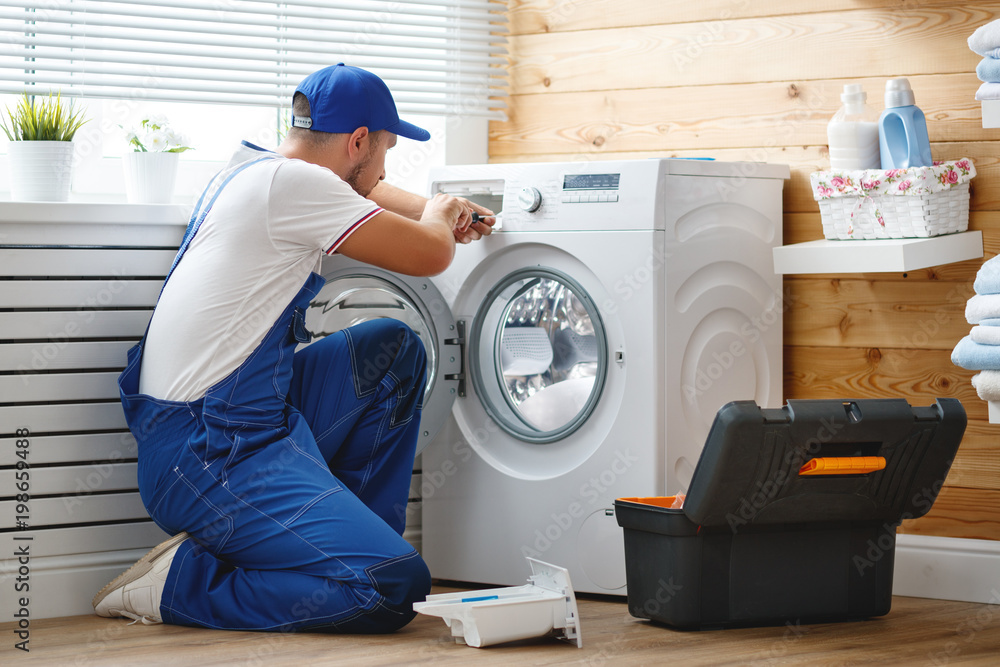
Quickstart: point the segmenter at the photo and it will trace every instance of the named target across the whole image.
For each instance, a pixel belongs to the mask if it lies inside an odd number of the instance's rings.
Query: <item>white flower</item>
[[[147,135],[143,143],[150,152],[166,151],[168,147],[168,141],[166,132],[159,130],[155,130]]]
[[[161,114],[150,114],[146,119],[146,125],[153,125],[159,128],[161,128],[167,125],[168,121],[165,115]]]
[[[167,128],[164,130],[168,146],[167,147],[168,150],[174,148],[185,145],[186,141],[185,137],[171,128]]]
[[[126,142],[135,152],[183,152],[192,149],[187,144],[188,138],[169,126],[166,117],[161,114],[153,114],[143,118],[133,127],[126,129]]]

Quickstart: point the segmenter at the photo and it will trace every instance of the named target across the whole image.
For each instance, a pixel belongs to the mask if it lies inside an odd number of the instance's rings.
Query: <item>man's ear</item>
[[[356,129],[351,135],[348,144],[349,157],[354,160],[367,154],[368,143],[371,139],[370,134],[367,127],[362,126]]]

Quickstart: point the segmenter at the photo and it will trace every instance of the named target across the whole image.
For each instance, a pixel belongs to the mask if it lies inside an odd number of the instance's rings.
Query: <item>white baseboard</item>
[[[16,621],[23,617],[33,620],[65,616],[94,615],[91,598],[109,582],[134,564],[148,550],[144,548],[109,552],[43,557],[31,556],[26,572],[19,574],[17,559],[0,561],[0,623]],[[23,577],[28,588],[18,587],[18,576]]]
[[[938,537],[921,535],[903,534],[897,536],[894,566],[893,595],[996,604],[1000,604],[1000,541]]]

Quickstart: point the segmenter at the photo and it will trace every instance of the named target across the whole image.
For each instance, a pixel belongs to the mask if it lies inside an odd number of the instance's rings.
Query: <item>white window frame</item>
[[[404,144],[403,148],[409,147],[412,151],[406,158],[407,171],[420,167],[420,163],[431,155],[438,156],[443,152],[445,164],[464,164],[488,161],[488,119],[498,117],[497,112],[479,108],[478,112],[485,116],[477,116],[474,108],[472,114],[450,115],[443,116],[443,131],[436,132],[427,144],[415,147]],[[77,172],[71,199],[77,201],[124,201],[124,187],[120,158],[103,157],[103,149],[95,150],[89,145],[77,143]],[[224,160],[201,160],[196,151],[182,155],[182,168],[178,176],[176,203],[187,203],[204,182],[223,165]],[[49,7],[64,10],[67,6],[78,7],[96,7],[102,4],[93,0],[0,0],[0,19],[7,18],[9,23],[12,15],[16,17],[19,8],[23,13],[25,7],[36,7],[36,11]],[[106,0],[100,9],[126,6],[137,15],[124,20],[139,21],[153,19],[140,17],[152,11],[164,11],[163,6],[179,5],[180,17],[184,12],[184,6],[196,7],[201,0],[178,0],[172,3],[165,0],[140,0],[134,2],[122,2],[118,0]],[[401,95],[394,93],[402,113],[407,116],[406,111],[419,112],[426,96],[420,92],[422,84],[418,83],[409,88],[405,82],[398,85],[405,89]],[[346,2],[342,0],[288,0],[288,4],[293,5],[306,13],[323,4],[330,4],[346,11],[365,1],[378,3],[383,0],[360,0],[356,2]],[[76,81],[73,69],[82,69],[72,61],[67,65],[57,57],[54,62],[61,63],[51,72],[42,71],[42,60],[36,77],[41,81],[48,79],[70,81]],[[482,11],[484,0],[427,0],[412,6],[429,5],[436,3],[451,7],[450,11]],[[0,66],[0,92],[11,92],[24,89],[26,83],[13,81],[13,76],[17,71],[10,63],[9,56],[6,66]],[[269,3],[265,0],[223,0],[219,5],[221,13],[229,9],[239,11],[241,7],[253,7],[259,16],[261,6],[287,3]],[[9,188],[8,168],[6,155],[0,155],[0,199]],[[100,83],[100,71],[96,77],[79,85],[71,83],[69,90],[77,92],[94,91],[94,82]],[[290,86],[288,77],[283,77],[280,91],[288,97],[283,104],[290,102]],[[85,32],[88,26],[71,23],[58,26],[56,31],[66,29],[72,32],[79,28]],[[85,182],[104,184],[103,192],[88,191]],[[503,37],[489,37],[490,49],[492,53],[497,48],[493,41],[503,42]],[[503,9],[502,3],[495,0],[485,0],[486,6]],[[370,51],[359,56],[363,60],[379,59]],[[106,26],[90,26],[89,30],[115,30]],[[92,117],[92,126],[98,126],[106,119]],[[256,30],[244,26],[229,27],[237,33],[245,29]],[[81,136],[90,140],[95,136],[84,131]],[[494,99],[490,104],[496,105],[496,91],[490,88]],[[11,48],[10,44],[0,43],[0,48]],[[117,188],[108,189],[106,184],[117,184]],[[420,120],[411,116],[410,119],[420,125]],[[386,0],[403,8],[402,3]],[[422,192],[427,189],[424,183],[418,191]],[[377,34],[377,29],[374,37],[381,39],[385,37]],[[46,94],[48,89],[41,89],[38,93]],[[369,39],[372,33],[360,36]],[[421,73],[434,77],[433,72]],[[496,83],[496,78],[490,77],[492,83]],[[35,84],[37,89],[45,84]],[[97,98],[88,94],[87,99]],[[302,76],[296,75],[295,82]],[[252,72],[249,78],[256,78]],[[78,35],[72,39],[80,40]],[[90,65],[96,69],[101,67]],[[43,47],[51,49],[50,45]]]

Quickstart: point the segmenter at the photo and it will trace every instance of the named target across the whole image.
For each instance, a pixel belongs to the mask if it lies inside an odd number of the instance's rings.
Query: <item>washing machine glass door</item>
[[[450,311],[440,293],[427,278],[414,278],[391,273],[342,258],[336,258],[330,262],[335,268],[323,270],[327,283],[311,302],[306,314],[306,326],[315,341],[353,325],[379,318],[390,318],[406,323],[423,342],[427,357],[427,378],[417,451],[422,450],[440,429],[449,413],[457,393],[458,375],[461,369],[457,341],[452,341],[456,328]]]
[[[470,335],[470,370],[475,389],[486,410],[502,429],[524,441],[539,444],[552,442],[566,437],[585,422],[597,404],[605,382],[608,357],[605,331],[596,304],[579,283],[560,271],[537,267],[517,271],[505,277],[489,292],[476,315]]]

